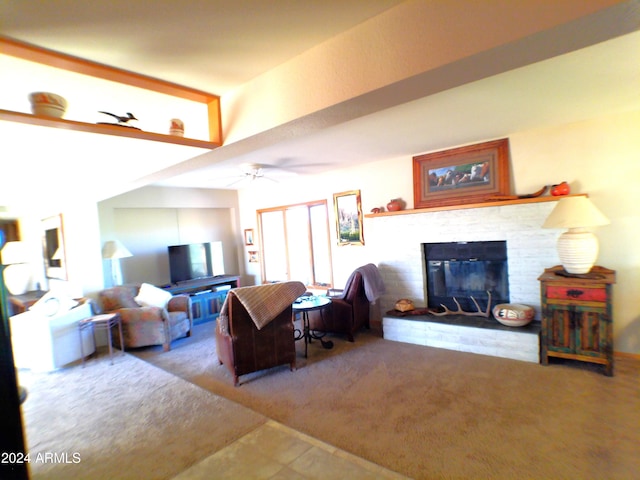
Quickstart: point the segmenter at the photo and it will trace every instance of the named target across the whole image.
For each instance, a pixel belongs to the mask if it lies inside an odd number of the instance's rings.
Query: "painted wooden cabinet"
[[[217,319],[219,315],[229,290],[223,290],[221,291],[206,291],[191,295],[191,302],[194,324],[197,324]]]
[[[612,288],[615,281],[615,271],[597,266],[593,267],[589,274],[581,275],[567,275],[561,265],[548,269],[540,276],[542,307],[541,351],[540,360],[543,365],[548,365],[550,357],[563,358],[604,365],[605,376],[613,376],[614,367],[613,350]]]

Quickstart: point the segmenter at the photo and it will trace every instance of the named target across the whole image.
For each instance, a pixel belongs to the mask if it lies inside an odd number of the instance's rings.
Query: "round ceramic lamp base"
[[[6,266],[4,272],[4,279],[5,285],[10,294],[15,295],[20,295],[25,293],[28,291],[31,277],[31,270],[29,264],[12,264]]]
[[[597,239],[594,234],[581,228],[572,228],[560,236],[557,243],[558,252],[561,263],[566,271],[571,274],[584,274],[589,272],[594,264],[597,258],[599,248]]]

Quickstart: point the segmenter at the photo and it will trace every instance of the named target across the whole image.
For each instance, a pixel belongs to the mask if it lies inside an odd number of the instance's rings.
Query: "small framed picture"
[[[249,263],[259,263],[259,256],[258,251],[248,251],[249,259]]]
[[[364,241],[362,225],[362,212],[360,190],[354,190],[350,191],[334,194],[334,203],[336,222],[336,226],[338,241],[338,245],[364,245]]]
[[[42,243],[45,266],[46,277],[53,279],[67,280],[65,247],[62,215],[61,214],[41,220],[42,230]]]
[[[245,229],[244,232],[244,237],[245,245],[250,246],[254,245],[254,233],[253,229]]]

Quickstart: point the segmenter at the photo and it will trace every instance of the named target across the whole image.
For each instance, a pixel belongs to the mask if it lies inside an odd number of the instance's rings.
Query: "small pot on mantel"
[[[405,202],[401,199],[399,198],[395,198],[397,199],[393,199],[386,205],[387,209],[389,212],[393,212],[402,210],[405,206]]]
[[[554,196],[564,196],[570,194],[570,187],[568,183],[569,182],[564,181],[559,184],[553,185],[551,189],[551,195]]]

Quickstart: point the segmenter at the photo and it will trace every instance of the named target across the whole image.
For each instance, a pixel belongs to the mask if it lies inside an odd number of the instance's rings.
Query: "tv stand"
[[[239,280],[239,276],[221,275],[217,276],[202,278],[180,282],[164,287],[164,289],[174,294],[182,294],[180,293],[192,294],[200,291],[211,290],[223,286],[230,286],[230,288],[236,288],[240,285]]]
[[[163,287],[166,290],[175,295],[180,294],[186,294],[191,297],[192,311],[194,324],[197,324],[217,319],[228,292],[232,288],[236,288],[240,286],[239,276],[227,275],[218,275],[220,276],[209,277],[181,282]]]

